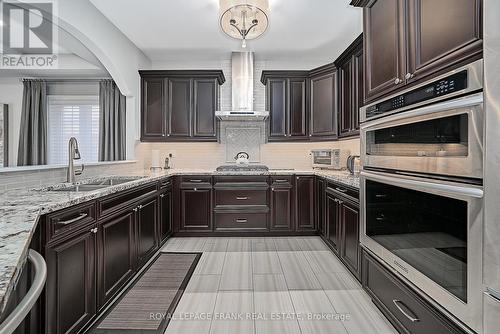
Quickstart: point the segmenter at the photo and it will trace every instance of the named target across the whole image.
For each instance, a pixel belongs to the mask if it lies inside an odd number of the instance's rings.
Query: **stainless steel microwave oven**
[[[311,150],[312,168],[341,170],[346,168],[347,159],[350,153],[350,150],[332,149],[317,149],[315,150]]]

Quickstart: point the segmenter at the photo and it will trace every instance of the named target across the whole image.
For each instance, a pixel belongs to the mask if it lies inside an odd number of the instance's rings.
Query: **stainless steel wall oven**
[[[361,174],[361,241],[362,245],[415,287],[423,296],[467,327],[477,332],[481,332],[482,286],[483,170],[484,122],[482,83],[482,62],[478,61],[432,81],[413,88],[401,94],[362,108],[361,147],[363,170]]]

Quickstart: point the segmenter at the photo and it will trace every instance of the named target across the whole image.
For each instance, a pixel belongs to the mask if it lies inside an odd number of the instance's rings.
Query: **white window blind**
[[[68,164],[68,142],[71,137],[74,137],[78,140],[79,148],[82,160],[80,162],[85,163],[98,161],[99,141],[99,96],[66,96],[48,95],[48,164]]]

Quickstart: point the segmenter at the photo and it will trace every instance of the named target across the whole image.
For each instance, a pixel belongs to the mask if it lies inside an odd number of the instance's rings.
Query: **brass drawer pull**
[[[250,198],[246,197],[236,197],[236,200],[247,200]]]
[[[236,223],[247,223],[248,220],[246,219],[236,219]]]
[[[421,320],[416,317],[411,315],[400,306],[399,304],[403,305],[403,306],[409,310],[409,308],[401,301],[396,299],[392,299],[394,304],[402,314],[412,322],[418,322]]]
[[[190,181],[191,182],[196,183],[200,183],[203,181],[200,179],[192,179],[188,181]]]
[[[63,221],[59,221],[55,224],[63,225],[66,225],[74,223],[83,219],[87,217],[89,215],[86,213],[82,213],[77,217],[69,220]]]
[[[347,190],[342,188],[337,187],[334,189],[340,192],[345,193],[347,192]]]
[[[284,179],[278,179],[274,181],[277,183],[285,183],[290,182],[288,180]]]

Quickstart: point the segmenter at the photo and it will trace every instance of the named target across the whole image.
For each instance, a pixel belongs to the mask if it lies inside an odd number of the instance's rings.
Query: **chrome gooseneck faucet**
[[[76,170],[75,169],[74,164],[74,160],[80,160],[81,158],[80,152],[79,152],[77,139],[75,137],[71,137],[68,144],[68,161],[67,178],[67,182],[70,183],[75,183],[75,177],[76,175],[80,175],[82,174],[84,169],[84,165],[82,163],[81,168],[82,169]]]

